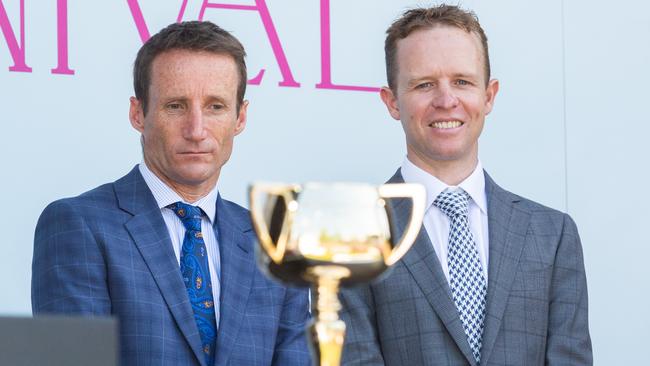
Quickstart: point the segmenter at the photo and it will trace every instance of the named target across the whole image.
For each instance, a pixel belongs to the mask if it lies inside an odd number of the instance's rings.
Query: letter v
[[[126,0],[128,5],[136,27],[139,33],[141,39],[144,44],[150,37],[150,33],[147,25],[144,19],[138,0]],[[179,13],[176,20],[178,22],[182,21],[187,4],[188,0],[183,0]]]

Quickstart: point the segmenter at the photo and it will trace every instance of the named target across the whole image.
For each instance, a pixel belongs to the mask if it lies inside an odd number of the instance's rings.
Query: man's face
[[[382,89],[381,96],[392,117],[401,121],[406,137],[408,158],[414,163],[424,169],[429,171],[453,164],[457,167],[465,169],[473,169],[478,159],[478,139],[482,130],[485,116],[491,111],[499,83],[495,80],[490,81],[486,87],[484,64],[481,43],[477,36],[454,27],[438,26],[433,28],[418,30],[398,42],[396,58],[397,63],[396,88],[395,93],[386,87]]]
[[[244,129],[246,120],[247,101],[243,103],[237,114],[237,102],[238,72],[235,62],[230,56],[206,52],[182,50],[171,50],[158,55],[152,64],[146,117],[141,104],[136,98],[131,98],[130,118],[133,127],[142,134],[144,157],[148,167],[162,180],[177,191],[209,190],[216,184],[221,168],[231,156],[234,137]]]

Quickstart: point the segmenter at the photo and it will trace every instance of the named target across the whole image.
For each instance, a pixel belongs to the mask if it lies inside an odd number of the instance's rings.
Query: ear
[[[134,97],[130,97],[129,119],[133,128],[142,133],[144,132],[144,114],[141,103],[138,99]]]
[[[238,115],[235,128],[235,135],[237,135],[243,131],[245,127],[247,119],[247,109],[249,102],[248,100],[244,100],[240,106]]]
[[[492,110],[496,96],[498,92],[499,88],[499,82],[497,79],[494,79],[490,80],[486,89],[485,114],[486,115],[488,115]]]
[[[380,91],[380,96],[383,102],[386,106],[391,116],[396,120],[401,120],[399,110],[397,98],[389,87],[383,86]]]

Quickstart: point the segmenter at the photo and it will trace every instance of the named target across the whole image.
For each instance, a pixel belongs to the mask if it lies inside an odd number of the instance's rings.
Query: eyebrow
[[[454,79],[455,78],[459,78],[470,79],[478,80],[479,78],[480,77],[476,74],[472,73],[466,74],[468,73],[456,73],[452,75]]]
[[[173,101],[186,102],[190,99],[184,96],[170,96],[163,99],[163,104],[165,104]],[[223,104],[227,104],[227,102],[223,97],[215,95],[208,95],[206,100],[213,101],[217,101]]]
[[[165,104],[174,101],[186,101],[187,99],[187,98],[179,96],[171,96],[163,99],[162,100],[163,104]]]
[[[417,78],[409,79],[407,84],[410,86],[414,86],[419,84],[422,82],[432,80],[430,77],[419,77]]]
[[[462,73],[455,73],[450,76],[454,79],[462,78],[460,79],[467,79],[474,80],[478,81],[480,79],[478,74],[470,73],[464,73],[460,72]],[[411,79],[408,81],[408,85],[411,86],[417,85],[422,82],[434,80],[436,79],[435,77],[425,76],[421,77],[418,77]]]

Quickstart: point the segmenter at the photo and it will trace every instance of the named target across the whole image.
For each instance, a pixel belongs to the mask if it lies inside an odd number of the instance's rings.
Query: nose
[[[431,103],[434,108],[445,109],[451,109],[457,106],[459,102],[459,100],[454,91],[450,85],[446,85],[441,83],[437,88],[433,96]]]
[[[207,132],[205,128],[205,122],[202,109],[198,106],[194,106],[190,108],[190,109],[186,119],[183,131],[184,138],[188,140],[197,141],[204,140],[207,136]]]

